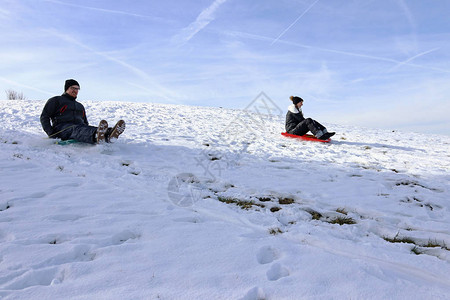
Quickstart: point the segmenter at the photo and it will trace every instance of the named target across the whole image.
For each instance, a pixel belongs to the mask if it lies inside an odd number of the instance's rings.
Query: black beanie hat
[[[65,91],[67,91],[68,88],[74,85],[80,86],[78,82],[76,80],[72,79],[68,79],[65,81],[64,90]]]
[[[303,99],[297,96],[290,96],[290,100],[295,104],[293,105],[296,105],[301,102],[303,102]]]

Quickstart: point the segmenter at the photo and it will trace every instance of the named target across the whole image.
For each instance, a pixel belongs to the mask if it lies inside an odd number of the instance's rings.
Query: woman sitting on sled
[[[303,99],[299,97],[295,96],[291,96],[290,98],[293,104],[289,106],[288,111],[286,115],[286,119],[285,128],[287,133],[295,135],[304,136],[309,130],[317,138],[321,140],[327,140],[336,133],[334,132],[328,132],[326,128],[321,124],[315,120],[308,118],[304,118],[301,108],[303,104]]]

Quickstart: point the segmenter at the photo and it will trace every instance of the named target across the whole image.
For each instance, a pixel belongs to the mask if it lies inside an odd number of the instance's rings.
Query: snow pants
[[[306,134],[310,130],[314,136],[317,132],[322,131],[326,129],[323,125],[316,121],[310,118],[307,118],[298,124],[294,129],[289,132],[290,134],[299,135],[301,136]]]
[[[73,139],[81,142],[93,144],[95,143],[95,134],[97,131],[97,127],[81,124],[61,123],[63,124],[57,124],[54,129],[55,132],[60,132],[54,136],[62,140],[66,140]]]

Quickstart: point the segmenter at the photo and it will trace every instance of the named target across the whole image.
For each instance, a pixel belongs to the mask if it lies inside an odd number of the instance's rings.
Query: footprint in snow
[[[266,273],[268,280],[272,281],[276,281],[280,279],[281,278],[289,276],[289,270],[279,263],[276,263],[271,266],[271,267]]]
[[[260,249],[257,254],[257,259],[258,263],[263,264],[267,264],[272,262],[279,258],[278,251],[270,246],[266,246],[261,248]]]
[[[38,263],[25,269],[20,265],[16,266],[16,270],[6,277],[0,277],[0,282],[5,290],[21,290],[35,286],[48,286],[62,283],[65,278],[65,265],[69,263],[82,262],[89,262],[95,259],[95,253],[91,252],[90,247],[83,245],[79,245],[65,253],[61,253]]]
[[[262,300],[266,299],[266,296],[264,292],[261,288],[257,287],[255,287],[248,291],[246,295],[242,298],[239,300]]]
[[[96,253],[92,251],[92,247],[87,245],[78,245],[63,253],[60,253],[35,264],[32,267],[32,269],[37,270],[42,269],[46,269],[50,267],[58,267],[67,264],[71,263],[90,262],[94,260],[96,256]]]
[[[65,270],[58,267],[48,267],[48,268],[37,270],[32,269],[17,277],[4,287],[4,289],[9,290],[22,290],[30,287],[37,286],[48,286],[64,282]]]

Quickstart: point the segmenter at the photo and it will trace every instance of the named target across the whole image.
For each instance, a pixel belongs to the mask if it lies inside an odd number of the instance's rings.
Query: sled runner
[[[66,145],[76,143],[78,143],[78,141],[73,139],[68,139],[70,140],[60,140],[55,142],[55,144],[60,145]]]
[[[312,135],[308,134],[306,134],[302,136],[290,134],[286,132],[282,132],[281,134],[286,137],[302,139],[303,140],[317,142],[321,142],[328,143],[332,140],[330,138],[323,140],[319,139]]]

